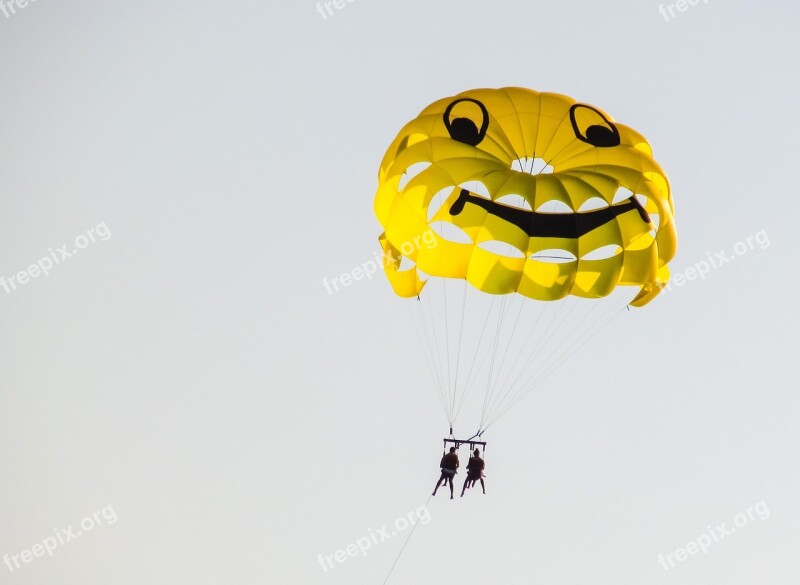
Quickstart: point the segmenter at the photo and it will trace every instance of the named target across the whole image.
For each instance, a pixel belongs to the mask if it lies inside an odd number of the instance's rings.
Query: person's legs
[[[463,486],[462,487],[461,497],[463,497],[466,489],[470,486],[468,486],[470,480],[469,477],[467,477],[464,482]]]
[[[450,491],[451,495],[451,499],[453,499],[454,495],[454,489],[453,480],[453,476],[448,477]]]
[[[439,488],[439,487],[444,484],[442,482],[446,483],[447,479],[446,480],[446,476],[443,472],[437,482],[436,486],[432,495],[435,496]]]
[[[486,493],[485,489],[485,485],[483,477],[482,478],[481,476],[480,481],[484,495]]]

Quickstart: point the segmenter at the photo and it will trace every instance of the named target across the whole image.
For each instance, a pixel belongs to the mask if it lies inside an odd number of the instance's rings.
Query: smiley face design
[[[639,307],[650,301],[670,279],[667,264],[675,255],[677,240],[673,218],[674,208],[666,175],[654,159],[649,143],[640,133],[617,122],[600,109],[562,95],[517,88],[472,90],[432,103],[402,129],[383,157],[374,208],[384,232],[380,237],[386,274],[396,293],[404,298],[418,295],[430,277],[464,279],[479,290],[493,294],[517,293],[533,299],[551,301],[571,295],[589,298],[607,297],[617,286],[636,287],[637,293],[631,304]]]

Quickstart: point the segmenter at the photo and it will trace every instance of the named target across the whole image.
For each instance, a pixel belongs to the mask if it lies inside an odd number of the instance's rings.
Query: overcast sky
[[[218,2],[178,0],[161,3],[4,0],[0,5],[0,355],[0,543],[2,584],[284,583],[322,585],[382,583],[417,522],[389,583],[556,585],[798,583],[800,534],[797,326],[797,161],[800,118],[797,64],[797,2],[689,1],[617,0],[602,2],[359,0],[316,5],[312,0]],[[687,279],[642,310],[626,312],[583,354],[569,361],[487,433],[487,495],[430,499],[447,424],[407,311],[380,274],[329,295],[322,283],[374,258],[380,229],[372,207],[380,159],[400,128],[430,102],[470,88],[513,86],[565,94],[597,106],[646,136],[672,184],[680,246],[671,270]],[[731,260],[690,281],[691,267],[720,253]]]

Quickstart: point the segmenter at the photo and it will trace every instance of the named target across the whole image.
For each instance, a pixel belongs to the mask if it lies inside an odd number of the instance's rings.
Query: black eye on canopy
[[[617,127],[612,123],[599,111],[589,106],[581,104],[574,104],[570,109],[570,120],[576,137],[582,141],[597,147],[613,147],[620,145],[620,136]]]
[[[487,109],[480,101],[470,98],[460,98],[449,104],[443,115],[443,121],[451,138],[457,141],[473,146],[477,146],[485,137],[489,123],[489,115]],[[482,116],[480,128],[472,119],[464,117],[458,117],[452,120],[450,118],[453,108],[461,102],[468,102],[476,104],[480,109]]]

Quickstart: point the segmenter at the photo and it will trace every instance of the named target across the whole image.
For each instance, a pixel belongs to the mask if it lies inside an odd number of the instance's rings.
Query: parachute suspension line
[[[548,335],[551,325],[557,321],[566,324],[570,316],[578,305],[577,301],[573,300],[569,308],[563,318],[558,317],[568,302],[560,303],[557,311],[537,344],[530,363],[530,367],[526,370],[521,371],[519,375],[512,384],[505,387],[500,398],[493,406],[490,418],[494,419],[496,414],[502,407],[509,397],[516,394],[520,389],[515,390],[515,386],[521,381],[526,372],[533,372],[533,377],[547,367],[548,360],[552,359],[555,350],[546,350],[546,342],[554,337],[555,333]],[[522,388],[526,387],[523,383]]]
[[[472,374],[475,367],[482,344],[483,339],[485,335],[496,297],[492,296],[481,331],[478,343],[477,343],[470,367],[467,375],[465,387],[458,404],[455,417],[457,418],[462,406],[474,383],[477,378],[477,372],[473,379]],[[484,353],[481,361],[481,365],[488,354]],[[477,370],[480,371],[480,364]]]
[[[517,393],[504,409],[495,415],[491,421],[487,424],[487,428],[495,423],[529,393],[573,355],[604,329],[621,314],[625,311],[627,304],[615,312],[616,305],[612,305],[596,319],[588,329],[578,336],[574,343],[570,344],[565,351],[561,353],[558,359],[553,361],[551,366],[545,371],[539,371],[530,384],[523,385],[521,391]]]
[[[443,382],[440,376],[440,372],[434,365],[435,360],[433,351],[430,347],[430,343],[424,321],[424,315],[421,301],[418,297],[417,306],[417,311],[420,322],[418,327],[417,321],[414,317],[414,311],[411,310],[412,323],[423,348],[423,352],[434,382],[440,395],[441,401],[445,416],[448,417],[444,392]]]
[[[535,321],[529,329],[528,334],[519,350],[515,359],[511,367],[506,374],[501,387],[505,388],[516,370],[521,358],[525,357],[526,361],[530,361],[529,357],[533,354],[528,351],[530,341],[534,338],[534,334],[539,330],[538,325],[545,313],[552,304],[549,302],[538,302],[539,310]],[[525,368],[525,361],[521,366],[524,371]]]
[[[498,311],[498,327],[493,339],[489,341],[476,370],[469,387],[467,391],[471,391],[480,376],[484,365],[489,357],[496,354],[497,344],[499,344],[500,334],[502,327],[502,318],[504,314],[504,309],[502,301],[501,306]],[[495,350],[492,352],[492,344],[495,344]],[[487,378],[487,385],[490,380],[492,378]]]
[[[426,339],[421,332],[414,314],[414,309],[412,309],[410,305],[407,304],[414,330],[419,342],[423,349],[424,358],[434,382],[438,387],[439,385],[435,370],[431,362],[431,357],[427,347]]]
[[[524,387],[522,392],[518,392],[514,399],[510,401],[503,411],[500,412],[494,417],[489,426],[498,420],[503,416],[517,404],[528,394],[546,379],[550,375],[554,372],[575,353],[582,349],[585,344],[587,343],[606,327],[616,316],[624,310],[624,308],[613,315],[601,326],[597,328],[588,336],[583,337],[581,343],[566,351],[558,362],[553,364],[547,371],[539,372],[536,378],[528,385]]]
[[[441,278],[444,309],[444,327],[445,333],[444,337],[445,345],[445,354],[447,370],[447,395],[449,406],[448,411],[450,414],[449,418],[452,422],[453,414],[453,405],[455,394],[455,388],[451,385],[450,350],[449,327],[447,309],[447,301],[446,278]]]
[[[503,296],[501,304],[500,313],[498,317],[497,328],[494,341],[494,346],[492,350],[492,357],[490,363],[486,389],[481,417],[480,429],[482,427],[486,413],[488,399],[490,395],[492,376],[497,355],[497,351],[500,344],[500,333],[502,328],[502,324],[505,316],[505,312],[507,296]]]
[[[414,310],[411,310],[412,323],[420,340],[426,360],[430,368],[433,380],[442,393],[444,389],[443,382],[435,365],[435,353],[431,343],[430,336],[425,325],[424,312],[422,306],[422,301],[418,298],[416,305],[416,315]]]
[[[468,283],[464,279],[463,284],[462,309],[460,321],[455,370],[455,376],[453,388],[453,399],[451,412],[454,412],[453,421],[454,423],[458,415],[456,409],[456,399],[458,392],[458,382],[463,334],[466,303],[467,289]]]
[[[519,394],[525,395],[531,380],[536,379],[544,372],[551,373],[551,366],[557,359],[557,353],[560,347],[564,345],[579,328],[588,316],[598,309],[599,304],[589,302],[587,314],[580,318],[569,328],[569,319],[580,303],[578,299],[572,299],[571,305],[564,316],[559,322],[567,329],[561,339],[554,339],[552,348],[542,348],[542,353],[535,356],[533,362],[534,366],[527,370],[532,373],[527,382],[516,387],[522,380],[523,376],[519,376],[512,385],[507,388],[502,399],[498,403],[494,411],[495,415],[509,402],[516,404],[515,397]],[[493,415],[493,420],[499,417]],[[549,337],[554,338],[555,334]]]
[[[529,354],[529,358],[518,373],[508,385],[506,393],[520,381],[526,374],[532,370],[540,356],[540,351],[550,338],[550,331],[555,323],[559,321],[559,316],[563,311],[565,306],[565,302],[558,302],[555,311],[547,311],[549,319],[546,323],[542,331],[538,336],[535,345]],[[549,307],[552,302],[547,302]]]
[[[508,356],[520,319],[523,310],[527,303],[524,302],[524,298],[520,295],[517,295],[511,299],[515,299],[519,300],[519,308],[510,334],[503,352],[500,364],[496,371],[496,375],[494,381],[490,381],[491,389],[490,396],[488,400],[488,404],[492,404],[493,399],[496,392],[500,387],[498,383],[500,377],[503,372],[504,365]],[[484,421],[482,417],[480,428],[483,428]]]
[[[421,322],[418,328],[416,319],[413,319],[414,315],[413,311],[411,312],[414,328],[417,332],[418,337],[421,339],[426,361],[431,372],[431,376],[438,392],[445,418],[447,418],[447,407],[444,396],[444,385],[434,363],[433,349],[430,347],[430,343],[425,326],[424,314],[422,308],[422,301],[418,301],[417,306],[417,316]]]
[[[528,363],[523,365],[520,375],[521,376],[530,371],[531,367],[535,365],[539,355],[538,350],[541,345],[553,335],[549,334],[552,324],[558,321],[560,322],[558,318],[564,307],[564,305],[560,303],[557,310],[548,323],[548,325],[539,337],[534,350],[531,354],[531,358]],[[492,419],[500,404],[502,404],[513,387],[513,383],[509,385],[504,385],[497,396],[488,407],[485,416],[487,421]]]
[[[569,319],[581,302],[576,299],[573,299],[571,305],[567,310],[565,315],[558,322],[566,327],[568,327]],[[537,370],[545,367],[549,363],[548,360],[551,360],[554,354],[554,350],[542,354],[542,358],[541,363]],[[563,337],[567,338],[580,327],[585,317],[578,320],[572,327]],[[589,314],[598,307],[597,303],[591,303],[589,310]],[[550,337],[551,341],[556,334],[554,333]],[[560,342],[563,343],[564,339]],[[560,330],[560,324],[558,327]]]
[[[501,352],[500,366],[496,367],[497,352],[500,348],[502,335],[505,331],[503,324],[505,317],[508,312],[506,305],[508,297],[504,295],[501,307],[501,313],[498,319],[498,328],[496,334],[496,342],[493,350],[488,372],[486,389],[484,397],[479,426],[479,432],[482,430],[486,415],[496,390],[496,382],[502,370],[502,365],[505,360],[506,352]],[[508,342],[505,349],[508,352]],[[519,319],[519,311],[516,318]]]
[[[553,359],[548,369],[539,373],[537,378],[531,385],[535,385],[559,367],[584,345],[598,333],[602,331],[620,314],[625,310],[625,306],[621,307],[615,312],[616,305],[612,304],[583,332],[578,334],[577,338],[562,351],[561,348],[566,344],[563,342],[557,347],[555,351],[561,351],[557,358]]]
[[[428,312],[428,320],[432,333],[434,353],[435,358],[440,374],[440,378],[442,381],[443,391],[442,391],[445,408],[448,403],[447,397],[449,388],[448,390],[444,377],[444,369],[441,362],[441,351],[436,330],[436,324],[431,305],[430,295],[425,295]],[[452,420],[452,414],[448,409],[447,414],[448,420]]]
[[[509,383],[508,378],[511,378],[511,371],[504,383],[504,388],[500,400],[501,404],[510,390],[527,372],[531,371],[539,356],[539,349],[549,338],[549,332],[553,325],[558,319],[559,315],[563,309],[564,305],[559,302],[555,311],[549,310],[551,303],[548,302],[545,306],[545,310],[540,313],[537,324],[546,313],[549,318],[546,322],[544,327],[536,336],[536,341],[531,351],[526,353],[525,358],[516,377]],[[485,418],[491,418],[491,412],[485,414]]]
[[[551,359],[546,363],[546,367],[544,367],[537,372],[535,384],[560,366],[570,356],[575,353],[574,346],[579,342],[585,338],[589,339],[602,329],[618,314],[616,313],[612,314],[610,319],[604,322],[602,321],[617,307],[616,303],[611,302],[599,316],[586,327],[579,330],[580,325],[596,314],[599,307],[599,303],[591,303],[591,307],[581,319],[553,350]],[[603,322],[599,330],[595,331],[597,324]],[[562,349],[566,344],[566,349]],[[572,339],[573,335],[577,338]]]
[[[387,575],[382,585],[386,585],[388,582],[394,570],[404,551],[415,531],[420,522],[413,523],[413,525],[409,534],[400,550]],[[431,494],[426,502],[424,506],[426,510],[433,496]]]
[[[523,379],[521,374],[512,385],[505,387],[503,398],[497,402],[493,410],[494,413],[498,413],[508,401],[509,397],[519,394],[525,395],[530,382],[534,380],[536,385],[559,367],[574,352],[563,352],[559,354],[560,349],[575,335],[588,330],[592,326],[586,327],[582,326],[588,318],[596,313],[603,304],[595,302],[586,303],[587,309],[581,317],[571,322],[570,318],[580,304],[586,302],[582,299],[571,299],[571,305],[566,314],[559,322],[565,330],[559,341],[554,334],[549,338],[553,339],[553,348],[545,350],[540,354],[535,355],[531,363],[536,366],[527,370],[533,373],[529,381],[515,390],[514,387]],[[615,307],[616,303],[608,303],[606,313]],[[491,416],[493,421],[500,416]],[[515,399],[510,402],[518,403]]]
[[[457,416],[460,411],[476,380],[481,367],[487,355],[486,351],[482,353],[482,359],[478,363],[478,355],[481,354],[481,349],[483,346],[483,340],[487,331],[489,322],[496,297],[492,296],[481,330],[477,345],[476,345],[464,386],[464,390],[459,401],[457,409]],[[479,368],[475,369],[476,363]],[[473,377],[473,370],[475,374]]]

